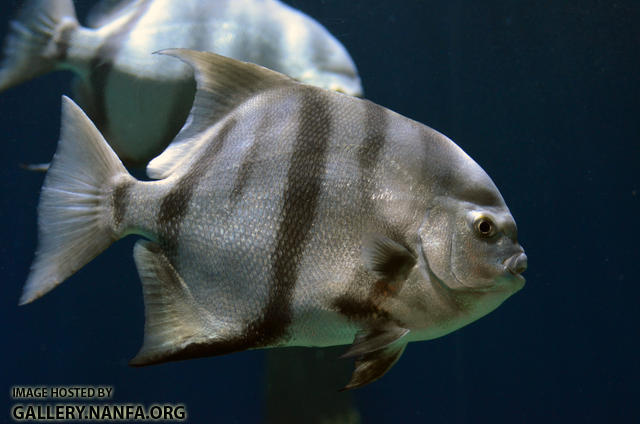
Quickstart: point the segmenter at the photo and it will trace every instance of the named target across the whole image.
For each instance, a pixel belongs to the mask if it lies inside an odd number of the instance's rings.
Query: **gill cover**
[[[504,203],[490,206],[482,206],[454,199],[444,199],[435,206],[430,208],[419,232],[422,250],[431,272],[450,289],[491,289],[496,283],[497,279],[506,272],[505,261],[523,251],[516,239],[515,223]]]
[[[429,209],[425,218],[419,230],[419,237],[424,260],[428,269],[440,282],[449,286],[446,282],[451,280],[450,262],[451,252],[451,241],[452,223],[450,219],[450,215],[446,213],[446,209],[441,205],[437,205]]]

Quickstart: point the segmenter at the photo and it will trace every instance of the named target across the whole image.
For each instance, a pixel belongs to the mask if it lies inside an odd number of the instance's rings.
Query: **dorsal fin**
[[[163,153],[151,161],[147,167],[147,173],[150,178],[159,179],[165,178],[194,155],[202,144],[197,137],[238,106],[258,93],[279,86],[300,84],[289,77],[258,65],[239,61],[212,53],[183,49],[167,49],[157,53],[175,57],[193,67],[197,87],[193,105],[185,124],[176,137]]]

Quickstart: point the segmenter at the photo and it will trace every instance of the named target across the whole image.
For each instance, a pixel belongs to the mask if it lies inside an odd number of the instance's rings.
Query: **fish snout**
[[[522,252],[516,254],[505,260],[504,264],[509,271],[511,273],[515,275],[519,275],[527,269],[527,258],[526,253]]]

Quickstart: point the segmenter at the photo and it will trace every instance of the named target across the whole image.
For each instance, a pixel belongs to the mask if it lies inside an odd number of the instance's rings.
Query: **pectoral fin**
[[[207,342],[207,329],[208,325],[205,313],[200,311],[185,283],[157,244],[145,241],[138,241],[134,249],[134,256],[140,277],[142,281],[145,306],[145,328],[143,345],[137,356],[130,361],[130,365],[139,366],[162,362],[194,356],[190,351],[195,350]]]
[[[360,387],[376,380],[386,373],[395,363],[400,357],[406,346],[407,342],[401,339],[409,332],[409,330],[391,323],[386,325],[366,332],[357,333],[353,344],[341,358],[356,357],[355,366],[356,367],[350,381],[342,390],[346,390]]]
[[[370,234],[363,239],[362,248],[362,259],[366,268],[379,280],[391,284],[404,282],[412,269],[416,263],[416,256],[407,248],[395,241],[381,234]]]
[[[355,360],[355,369],[349,382],[341,391],[348,390],[361,387],[378,379],[384,375],[396,362],[402,354],[407,344],[406,342],[403,343],[395,343],[383,349],[368,353]]]

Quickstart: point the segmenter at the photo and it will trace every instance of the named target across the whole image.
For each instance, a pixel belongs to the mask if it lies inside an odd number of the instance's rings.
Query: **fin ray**
[[[90,120],[74,102],[63,95],[61,132],[59,144],[44,182],[38,207],[38,247],[19,304],[28,303],[45,294],[66,279],[108,247],[118,237],[109,226],[105,202],[105,188],[120,178],[133,180],[108,144]]]

